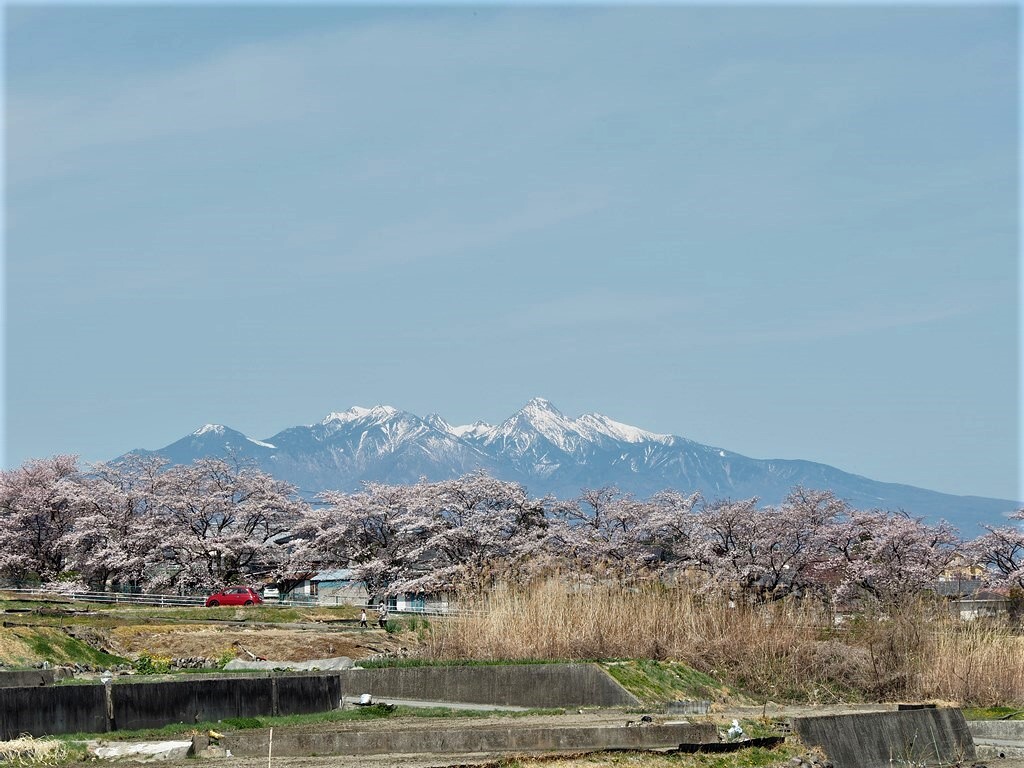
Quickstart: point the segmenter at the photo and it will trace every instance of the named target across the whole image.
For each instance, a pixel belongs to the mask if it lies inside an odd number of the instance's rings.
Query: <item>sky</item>
[[[589,412],[755,457],[810,459],[873,478],[959,494],[1024,499],[1020,485],[1018,12],[1013,5],[716,6],[546,5],[37,5],[8,4],[5,11],[4,467],[63,452],[100,462],[137,448],[159,449],[207,423],[221,423],[259,439],[355,405],[387,404],[424,416],[435,411],[454,424],[501,421],[539,395],[571,417]]]

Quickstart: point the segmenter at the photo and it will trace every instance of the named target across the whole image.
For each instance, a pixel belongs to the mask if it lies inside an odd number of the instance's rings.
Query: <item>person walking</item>
[[[378,607],[378,626],[382,629],[386,629],[387,620],[388,612],[385,603],[381,602]]]
[[[367,619],[367,615],[365,607],[362,607],[360,615],[359,624],[360,628],[368,628]]]

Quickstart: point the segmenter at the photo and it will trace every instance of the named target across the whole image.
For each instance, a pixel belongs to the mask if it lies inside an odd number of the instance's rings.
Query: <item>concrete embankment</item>
[[[540,726],[526,727],[509,721],[499,726],[491,724],[480,726],[463,724],[458,727],[436,727],[428,725],[392,730],[368,728],[317,732],[275,732],[272,750],[274,756],[409,754],[416,753],[449,754],[524,752],[576,752],[612,749],[641,749],[674,748],[683,743],[718,743],[717,728],[712,724],[672,724],[631,727]],[[268,755],[270,748],[270,730],[227,733],[219,744],[236,756],[253,757]],[[198,738],[194,746],[200,750],[206,744]]]
[[[501,705],[541,708],[636,706],[639,702],[595,664],[457,666],[349,670],[340,672],[203,676],[165,682],[119,681],[110,686],[94,685],[0,688],[0,739],[10,739],[24,733],[34,736],[156,727],[171,723],[192,723],[242,717],[273,716],[328,711],[338,708],[343,698],[369,693],[375,698],[418,699],[440,702]]]
[[[975,758],[975,747],[967,723],[959,709],[917,709],[904,711],[792,718],[792,728],[806,745],[822,747],[836,768],[890,768],[894,765],[958,765]]]
[[[389,698],[518,706],[533,708],[558,708],[584,706],[639,706],[640,702],[595,664],[535,664],[529,665],[452,666],[364,669],[348,670],[340,673],[345,696],[353,696],[368,693],[377,698]]]
[[[1003,758],[1024,759],[1024,721],[968,721],[968,725],[974,740],[978,759],[984,759]]]
[[[51,685],[58,679],[66,676],[64,670],[46,669],[36,670],[0,670],[0,688],[15,687],[33,687]]]

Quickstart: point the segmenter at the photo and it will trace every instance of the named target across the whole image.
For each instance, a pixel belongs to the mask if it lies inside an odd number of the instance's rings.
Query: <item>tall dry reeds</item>
[[[731,605],[726,595],[706,594],[691,588],[649,584],[627,587],[549,579],[528,589],[501,587],[464,602],[465,614],[434,624],[427,638],[426,653],[434,658],[496,660],[644,658],[681,661],[752,694],[768,698],[825,701],[858,699],[935,698],[976,703],[1024,701],[1024,651],[1020,637],[961,623],[927,602],[904,605],[896,612],[866,616],[851,625],[836,628],[827,609],[813,602],[788,600],[762,605]]]
[[[1006,625],[974,622],[960,622],[935,635],[929,657],[923,666],[919,684],[922,697],[967,702],[983,706],[1024,704],[1024,636],[1014,633]]]

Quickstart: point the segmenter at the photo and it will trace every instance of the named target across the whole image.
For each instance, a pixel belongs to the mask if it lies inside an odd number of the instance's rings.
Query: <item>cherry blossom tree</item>
[[[681,571],[694,564],[694,550],[697,536],[697,511],[705,501],[699,493],[685,495],[677,491],[665,490],[654,495],[646,507],[643,529],[638,536],[653,547],[666,569]]]
[[[824,578],[831,566],[829,551],[832,533],[851,509],[829,491],[818,491],[796,486],[780,505],[758,508],[756,499],[714,502],[703,506],[695,517],[695,526],[690,530],[692,561],[711,577],[711,585],[732,585],[748,598],[760,601],[778,599],[788,595],[825,594]]]
[[[530,499],[521,485],[495,479],[480,471],[461,478],[435,483],[423,480],[412,486],[367,483],[358,494],[331,492],[318,496],[324,507],[310,511],[294,535],[302,540],[294,561],[303,567],[344,566],[352,569],[353,577],[363,581],[371,594],[480,588],[495,578],[517,577],[535,553],[545,524],[544,500]]]
[[[1024,589],[1024,528],[1020,525],[1009,525],[1005,526],[985,526],[987,532],[970,543],[967,550],[976,562],[986,566],[994,574],[990,580],[993,586],[1019,590]],[[1024,521],[1024,508],[1010,515],[1011,520]]]
[[[160,547],[151,553],[151,562],[155,572],[151,582],[156,586],[172,586],[191,591],[223,587],[244,577],[268,573],[277,569],[287,555],[276,539],[290,531],[302,516],[304,504],[296,499],[294,487],[257,470],[218,459],[201,459],[192,464],[171,467],[161,474],[158,497],[152,519],[161,539]]]
[[[317,495],[319,506],[308,510],[293,533],[299,543],[292,559],[292,570],[315,570],[322,567],[343,566],[352,568],[354,578],[364,581],[371,595],[384,594],[390,585],[408,576],[412,550],[416,547],[417,532],[407,521],[420,513],[414,511],[421,505],[425,481],[413,486],[391,485],[367,482],[360,493],[327,492]]]
[[[596,575],[607,574],[622,582],[650,576],[660,559],[651,539],[647,518],[650,506],[613,487],[605,487],[598,489],[584,489],[580,496],[571,502],[557,506],[553,511],[559,524],[553,527],[548,545],[557,548],[574,569]]]
[[[132,455],[115,464],[101,464],[92,468],[81,480],[73,506],[75,517],[74,528],[66,534],[72,566],[92,589],[123,586],[140,587],[145,579],[145,570],[152,553],[160,551],[163,535],[155,519],[155,512],[161,496],[164,481],[161,473],[167,462],[158,458]]]
[[[74,505],[78,481],[77,456],[58,455],[51,458],[31,460],[16,469],[0,472],[0,573],[17,581],[34,578],[45,580],[56,578],[66,570],[69,551],[67,536],[75,524]]]
[[[762,597],[771,598],[792,594],[802,595],[814,593],[822,597],[826,596],[822,577],[830,570],[831,562],[828,552],[832,531],[850,514],[851,508],[830,491],[811,490],[798,485],[789,494],[781,505],[769,507],[761,511],[758,522],[760,537],[756,544],[758,584]]]
[[[745,593],[752,593],[758,577],[756,547],[759,534],[758,521],[757,498],[738,501],[720,500],[705,504],[697,514],[697,533],[692,550],[694,566],[711,578],[705,586],[709,588],[730,585]]]
[[[884,604],[897,603],[918,593],[936,580],[956,555],[961,543],[954,529],[945,522],[931,525],[902,511],[854,511],[844,523],[835,527],[831,548],[836,556],[835,565],[842,571],[842,579],[836,591],[839,598],[867,595]]]
[[[408,507],[408,511],[417,513],[403,523],[409,540],[419,539],[406,559],[419,565],[418,571],[397,586],[404,591],[483,589],[497,581],[523,577],[523,565],[538,554],[538,546],[546,528],[545,500],[531,499],[522,485],[493,478],[484,471],[478,471],[460,478],[421,486],[423,493],[418,503]]]

